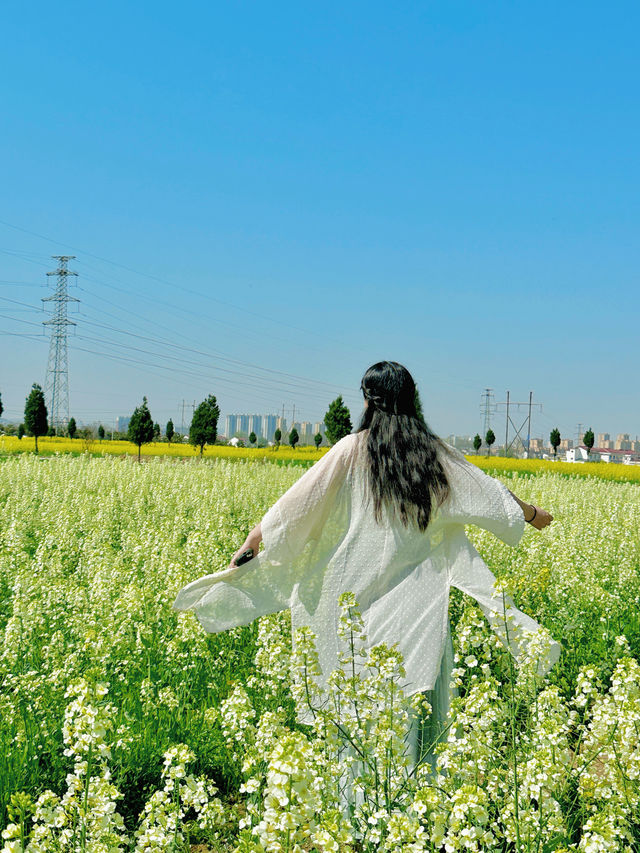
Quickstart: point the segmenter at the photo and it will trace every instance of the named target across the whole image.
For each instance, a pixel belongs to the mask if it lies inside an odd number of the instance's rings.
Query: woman
[[[366,408],[358,431],[340,440],[276,502],[247,537],[226,570],[197,580],[181,591],[173,607],[180,610],[193,609],[207,631],[217,632],[250,622],[257,617],[291,607],[292,630],[306,624],[316,633],[322,684],[338,664],[338,598],[343,591],[353,591],[360,607],[369,646],[396,643],[404,658],[406,677],[402,685],[407,694],[441,688],[432,697],[437,720],[446,716],[449,676],[452,660],[448,628],[448,592],[452,585],[475,597],[494,628],[519,656],[528,637],[540,627],[507,600],[510,618],[507,636],[503,628],[504,598],[494,590],[494,577],[465,535],[464,524],[474,524],[487,529],[513,547],[520,541],[526,520],[539,530],[553,521],[549,512],[524,502],[434,436],[416,409],[416,388],[410,373],[397,362],[379,362],[367,370],[361,383]],[[559,646],[553,643],[549,659],[540,663],[545,672],[559,656]],[[257,556],[243,565],[236,565],[237,558],[250,547]],[[412,748],[417,759],[415,727]]]

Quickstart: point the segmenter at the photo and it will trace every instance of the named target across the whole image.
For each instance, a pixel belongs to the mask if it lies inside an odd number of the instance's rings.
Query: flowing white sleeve
[[[460,526],[459,533],[452,533],[457,545],[450,567],[450,584],[471,596],[477,601],[489,623],[520,664],[533,657],[536,661],[538,673],[542,675],[548,671],[558,659],[562,647],[549,636],[540,631],[540,625],[516,607],[513,601],[496,587],[496,578],[465,536],[461,525],[472,524],[488,530],[511,546],[516,546],[522,537],[525,523],[523,511],[505,486],[470,463],[458,451],[448,448],[444,461],[452,493],[443,508],[443,520]]]
[[[536,621],[518,609],[511,598],[496,588],[496,578],[465,536],[464,543],[460,542],[459,555],[450,568],[450,584],[474,598],[480,606],[491,627],[510,650],[520,666],[529,659],[533,661],[539,675],[543,675],[550,670],[559,658],[561,647]]]
[[[340,490],[344,483],[355,436],[350,435],[340,441],[315,464],[270,508],[261,521],[265,557],[272,563],[282,564],[293,562],[308,544],[316,541],[322,533]]]
[[[505,486],[497,480],[484,473],[476,466],[467,461],[463,455],[453,448],[447,447],[441,458],[450,484],[450,494],[442,509],[442,520],[460,524],[472,524],[488,530],[509,545],[516,546],[522,537],[525,524],[523,511]]]
[[[339,442],[302,476],[270,509],[261,521],[264,550],[248,563],[200,578],[187,586],[179,593],[173,606],[177,610],[193,610],[207,631],[214,633],[249,623],[259,616],[285,609],[290,606],[292,595],[296,586],[302,579],[306,564],[302,556],[321,535],[344,483],[353,445],[353,436],[348,436]]]

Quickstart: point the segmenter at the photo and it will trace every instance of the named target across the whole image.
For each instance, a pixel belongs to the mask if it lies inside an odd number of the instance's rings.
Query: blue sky
[[[481,428],[480,401],[485,386],[523,401],[532,389],[544,412],[535,416],[533,433],[546,436],[554,425],[571,437],[578,421],[599,431],[640,433],[640,402],[637,396],[639,225],[638,4],[554,3],[182,3],[34,3],[3,8],[0,251],[0,388],[6,417],[19,418],[32,381],[44,382],[48,347],[39,327],[51,254],[76,254],[78,310],[69,352],[70,408],[78,420],[111,422],[147,397],[155,420],[176,419],[183,399],[197,401],[214,392],[224,412],[288,410],[315,422],[340,391],[359,415],[358,381],[367,365],[384,357],[405,362],[418,380],[428,420],[441,434],[474,432]],[[495,415],[496,433],[502,434],[503,415]]]

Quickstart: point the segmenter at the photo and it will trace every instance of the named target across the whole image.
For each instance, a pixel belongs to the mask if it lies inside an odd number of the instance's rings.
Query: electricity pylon
[[[56,288],[52,296],[42,298],[43,302],[53,302],[53,316],[42,324],[51,327],[51,335],[45,387],[45,399],[48,406],[49,424],[57,429],[66,427],[69,420],[69,399],[67,337],[67,327],[76,324],[67,318],[67,303],[80,301],[68,295],[67,288],[67,276],[77,276],[76,272],[69,271],[66,264],[76,256],[51,256],[60,262],[57,270],[47,272],[47,276],[57,276]]]
[[[483,440],[491,426],[491,415],[495,407],[493,400],[494,397],[492,388],[486,388],[482,396],[483,402],[481,408],[483,416]]]

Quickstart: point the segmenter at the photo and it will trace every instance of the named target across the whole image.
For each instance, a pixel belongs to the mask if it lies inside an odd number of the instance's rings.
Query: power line
[[[174,289],[178,289],[192,296],[196,296],[201,299],[207,299],[221,305],[240,311],[244,315],[251,315],[283,327],[289,328],[309,336],[309,334],[327,339],[325,335],[321,335],[313,330],[296,326],[268,316],[263,313],[253,311],[245,306],[240,306],[205,293],[200,292],[158,276],[140,271],[123,264],[95,254],[78,247],[69,247],[83,255],[111,265],[131,273],[168,286]],[[60,246],[60,242],[50,237],[23,228],[1,220],[0,225],[28,234]],[[342,341],[335,341],[342,344]]]
[[[245,378],[252,377],[258,381],[276,384],[303,394],[324,394],[341,390],[341,386],[332,385],[320,380],[311,380],[294,374],[290,374],[222,356],[216,356],[217,360],[239,365],[263,372],[268,375],[249,374],[246,370],[241,371],[210,364],[201,365],[209,370],[218,371]],[[86,314],[81,314],[88,325],[114,332],[158,345],[167,347],[207,358],[212,358],[211,354],[205,351],[172,343],[164,339],[156,338],[120,329],[109,324],[101,323],[91,319]],[[170,359],[192,365],[194,364],[193,358],[186,358],[157,352],[102,338],[98,340],[165,359]],[[316,391],[308,392],[309,383],[318,386]]]

